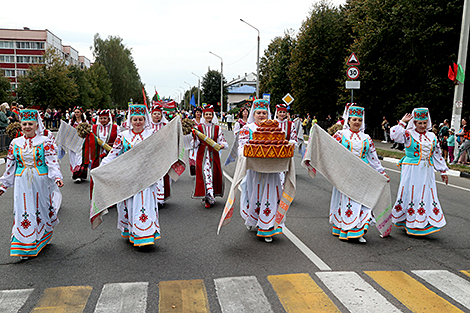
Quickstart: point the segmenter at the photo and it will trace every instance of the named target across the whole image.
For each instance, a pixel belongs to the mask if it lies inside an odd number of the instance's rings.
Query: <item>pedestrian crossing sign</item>
[[[290,105],[294,100],[294,99],[289,93],[285,95],[282,99],[287,105]]]

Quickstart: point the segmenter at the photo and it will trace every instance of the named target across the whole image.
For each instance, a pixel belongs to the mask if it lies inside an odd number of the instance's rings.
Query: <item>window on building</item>
[[[15,70],[5,69],[4,72],[4,76],[7,77],[15,77]]]
[[[27,70],[25,69],[18,69],[17,72],[17,76],[22,76],[26,74],[27,72]]]
[[[31,60],[31,56],[17,56],[17,63],[32,63]]]
[[[9,49],[14,49],[14,42],[12,41],[0,41],[0,48]]]
[[[15,63],[15,59],[14,56],[10,55],[0,55],[0,63]]]

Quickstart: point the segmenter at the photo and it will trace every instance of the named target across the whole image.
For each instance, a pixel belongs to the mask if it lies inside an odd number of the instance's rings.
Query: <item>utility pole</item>
[[[468,45],[469,29],[470,24],[469,17],[470,13],[469,0],[465,0],[464,2],[462,20],[459,48],[458,58],[457,62],[462,68],[465,74],[466,66],[466,62]],[[464,83],[458,82],[455,86],[454,93],[454,99],[452,116],[451,127],[458,131],[460,125],[462,110],[463,103]],[[454,152],[458,155],[458,149]]]
[[[200,107],[200,76],[199,76],[196,74],[192,72],[192,74],[196,76],[197,78],[198,76],[198,107]]]

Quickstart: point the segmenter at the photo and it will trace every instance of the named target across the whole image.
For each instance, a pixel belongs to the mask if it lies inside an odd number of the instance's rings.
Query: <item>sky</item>
[[[70,45],[93,62],[92,52],[90,48],[93,44],[94,35],[98,33],[102,39],[112,36],[119,36],[130,50],[148,94],[153,96],[155,88],[160,95],[178,100],[190,86],[197,86],[198,78],[193,74],[203,77],[209,69],[220,71],[221,60],[208,52],[212,52],[223,59],[223,74],[228,82],[247,73],[256,72],[257,40],[257,31],[239,20],[242,19],[260,30],[260,58],[271,41],[278,36],[283,36],[285,30],[292,29],[296,35],[317,0],[240,0],[236,1],[216,0],[169,0],[99,1],[81,0],[73,3],[53,0],[36,1],[22,0],[20,7],[16,1],[2,2],[2,12],[16,12],[11,14],[2,14],[0,21],[0,28],[8,28],[21,29],[25,27],[37,30],[47,29],[63,40],[62,45]],[[346,0],[330,0],[331,4],[337,6],[344,4]]]

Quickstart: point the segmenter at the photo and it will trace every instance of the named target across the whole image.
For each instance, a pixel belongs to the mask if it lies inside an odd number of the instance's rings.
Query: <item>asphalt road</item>
[[[61,162],[65,185],[62,189],[63,201],[59,214],[60,224],[55,228],[53,241],[35,258],[25,261],[9,256],[9,241],[13,215],[12,190],[0,197],[0,211],[3,217],[0,221],[0,290],[33,289],[18,312],[29,312],[35,308],[47,288],[63,286],[91,286],[91,291],[84,305],[84,312],[94,312],[104,285],[112,283],[148,282],[147,312],[157,312],[160,300],[159,287],[162,282],[180,280],[202,280],[206,291],[206,300],[211,312],[228,312],[220,304],[215,280],[222,278],[255,276],[273,312],[286,312],[278,293],[268,279],[269,275],[308,273],[341,311],[352,310],[345,302],[338,299],[316,274],[322,270],[284,235],[276,236],[271,244],[265,242],[246,230],[238,212],[239,205],[237,200],[233,221],[217,234],[217,227],[230,185],[226,179],[226,196],[218,199],[215,208],[205,209],[201,201],[190,198],[194,180],[187,171],[172,186],[172,197],[160,212],[161,239],[151,248],[136,248],[120,236],[117,226],[117,212],[112,208],[101,226],[91,231],[89,219],[89,181],[77,184],[72,181],[67,156]],[[438,194],[448,223],[442,231],[423,238],[410,237],[400,229],[394,229],[390,238],[380,238],[377,230],[372,226],[366,236],[367,244],[342,242],[332,235],[328,217],[332,185],[320,175],[312,180],[300,165],[300,155],[296,153],[297,193],[287,217],[286,226],[305,246],[334,272],[355,272],[373,286],[378,287],[363,271],[402,271],[408,273],[414,270],[445,270],[461,276],[460,270],[470,270],[470,236],[467,230],[469,222],[470,179],[450,177],[448,186],[438,183]],[[391,179],[392,200],[396,197],[400,177],[399,170],[394,163],[383,162]],[[407,312],[407,307],[390,294],[378,288],[383,296],[400,310]],[[229,177],[233,177],[235,162],[223,168]],[[463,306],[446,295],[440,295],[462,310]],[[225,131],[228,143],[233,143],[233,134]],[[0,173],[4,171],[5,165],[0,165]],[[224,150],[222,160],[229,153]]]

